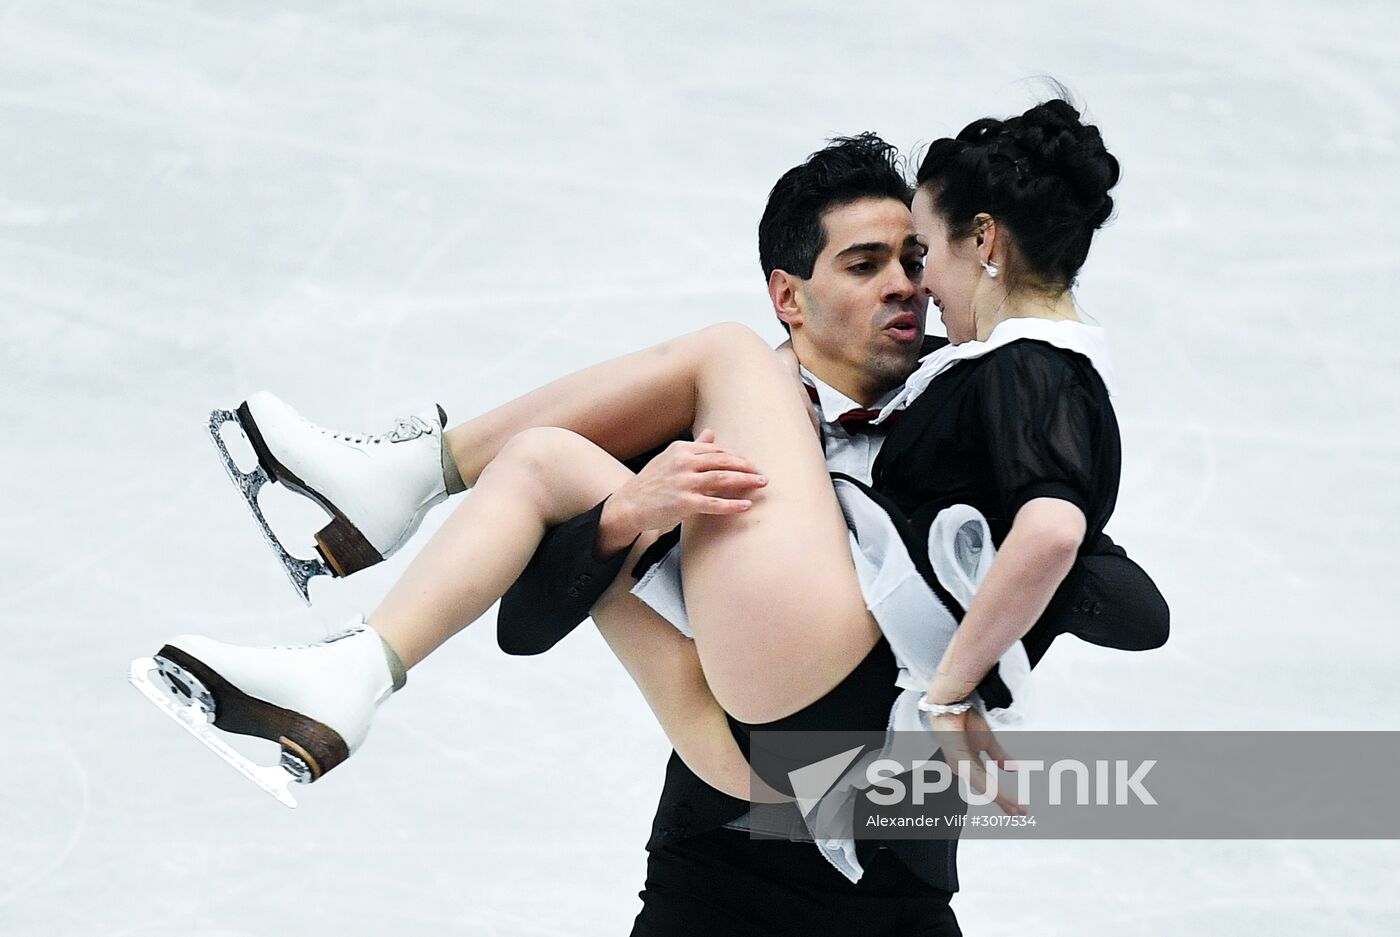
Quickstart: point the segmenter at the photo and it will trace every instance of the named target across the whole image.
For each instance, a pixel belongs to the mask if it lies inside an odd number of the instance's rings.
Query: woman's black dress
[[[1080,554],[1092,553],[1115,507],[1121,466],[1121,444],[1116,418],[1103,380],[1085,356],[1036,340],[1019,339],[978,357],[959,362],[940,375],[902,413],[892,428],[873,469],[874,485],[908,521],[910,543],[926,543],[930,525],[939,512],[954,504],[968,504],[985,515],[996,547],[1003,543],[1020,508],[1035,498],[1048,497],[1069,501],[1085,513],[1087,528]],[[1056,634],[1067,630],[1064,603],[1074,596],[1082,603],[1083,574],[1080,566],[1061,585],[1045,614],[1023,641],[1033,666]],[[1092,618],[1092,606],[1081,610]]]

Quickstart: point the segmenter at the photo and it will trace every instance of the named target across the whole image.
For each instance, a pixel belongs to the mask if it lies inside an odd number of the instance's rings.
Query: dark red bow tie
[[[879,432],[887,430],[897,417],[897,411],[889,416],[881,423],[877,425],[871,422],[881,413],[880,409],[861,409],[857,408],[838,415],[837,422],[851,435],[870,432]]]
[[[840,414],[836,420],[849,435],[864,433],[886,431],[897,420],[902,411],[894,411],[879,425],[872,424],[872,420],[879,416],[881,410],[877,409],[856,408]],[[820,404],[818,390],[810,385],[804,385],[813,403]]]

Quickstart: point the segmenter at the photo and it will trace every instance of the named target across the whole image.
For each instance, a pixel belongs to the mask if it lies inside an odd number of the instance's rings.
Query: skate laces
[[[365,624],[357,623],[327,635],[319,640],[299,645],[273,645],[268,649],[275,650],[300,650],[318,647],[331,644],[354,636],[367,630]]]
[[[376,437],[373,441],[378,442],[380,438],[386,438],[391,442],[399,442],[411,440],[432,432],[433,427],[421,418],[416,416],[397,418],[394,429],[380,437]]]
[[[321,427],[309,421],[304,422],[336,440],[348,442],[355,445],[375,445],[385,442],[395,443],[409,441],[433,432],[433,426],[418,416],[396,418],[393,428],[386,432],[378,434],[338,432]]]

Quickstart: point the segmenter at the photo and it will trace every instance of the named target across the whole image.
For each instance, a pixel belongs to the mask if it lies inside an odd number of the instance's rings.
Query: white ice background
[[[1400,334],[1400,6],[1390,2],[872,3],[204,2],[9,0],[0,12],[0,934],[11,935],[618,935],[630,927],[667,746],[632,685],[589,627],[543,659],[506,659],[488,617],[424,665],[384,711],[365,750],[285,811],[197,746],[125,685],[125,663],[183,630],[257,644],[311,641],[377,600],[413,551],[346,583],[316,582],[314,608],[301,607],[259,538],[201,428],[207,412],[267,387],[330,427],[377,429],[426,400],[460,419],[575,367],[725,318],[745,321],[778,341],[756,257],[755,224],[771,182],[831,135],[874,129],[905,149],[951,133],[978,116],[1019,112],[1044,89],[1024,78],[1051,73],[1077,92],[1124,166],[1116,221],[1102,232],[1081,280],[1080,303],[1111,332],[1122,385],[1124,487],[1110,532],[1153,572],[1174,607],[1174,637],[1163,651],[1129,656],[1063,641],[1040,670],[1046,728],[1397,729]],[[963,846],[957,910],[968,935],[1376,935],[1400,932],[1400,850],[1394,842],[977,842]]]

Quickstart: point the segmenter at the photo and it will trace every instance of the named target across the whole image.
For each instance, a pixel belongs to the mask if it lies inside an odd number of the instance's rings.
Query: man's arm
[[[740,513],[752,506],[745,494],[766,485],[766,479],[745,459],[716,445],[708,429],[694,441],[678,441],[646,457],[635,476],[595,508],[547,531],[526,569],[502,598],[497,627],[498,644],[507,654],[530,655],[545,652],[581,623],[624,566],[631,545],[645,532],[670,530],[686,518],[700,514],[719,515]]]
[[[1137,651],[1154,649],[1165,645],[1170,633],[1170,611],[1165,599],[1149,575],[1106,535],[1100,534],[1090,551],[1080,557],[1069,578],[1070,587],[1063,596],[1057,595],[1041,624],[1054,634],[1069,633],[1089,643],[1108,648]]]
[[[595,550],[605,501],[587,512],[548,530],[526,568],[502,598],[497,619],[497,641],[503,652],[514,655],[535,655],[549,650],[587,617],[591,608],[621,571],[627,556],[626,549],[601,557]]]

